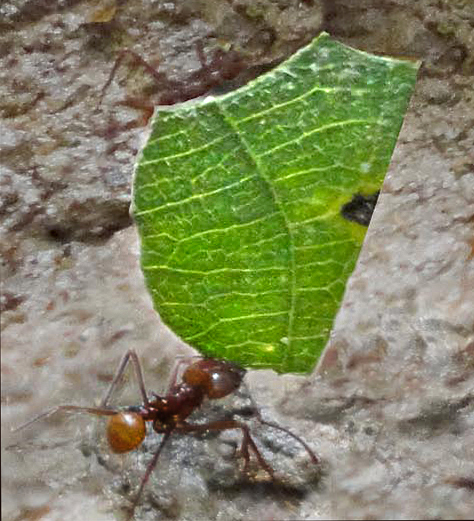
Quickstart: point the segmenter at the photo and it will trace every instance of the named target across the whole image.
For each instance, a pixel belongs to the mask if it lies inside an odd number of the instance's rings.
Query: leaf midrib
[[[291,352],[291,347],[295,307],[296,291],[296,270],[295,243],[290,224],[288,221],[287,216],[283,210],[283,206],[270,180],[266,174],[259,160],[257,155],[253,153],[237,125],[233,122],[231,117],[225,111],[221,103],[216,102],[216,105],[225,122],[234,130],[235,135],[246,152],[249,158],[253,163],[258,173],[268,187],[276,208],[282,216],[289,241],[289,251],[290,255],[289,270],[291,274],[290,295],[290,308],[288,312],[288,318],[287,337],[288,341],[287,348],[287,358]]]

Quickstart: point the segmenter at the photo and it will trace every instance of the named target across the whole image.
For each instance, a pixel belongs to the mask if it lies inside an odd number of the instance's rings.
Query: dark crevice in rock
[[[131,226],[133,222],[127,210],[123,214],[114,216],[113,218],[104,219],[102,223],[99,220],[93,227],[91,223],[84,222],[79,224],[61,223],[46,226],[46,233],[48,238],[53,241],[62,244],[66,244],[72,241],[82,242],[88,244],[100,244],[105,242],[118,231]]]
[[[461,411],[472,404],[474,400],[474,395],[469,394],[457,400],[437,402],[424,409],[415,417],[403,420],[398,423],[400,431],[411,433],[411,435],[420,436],[426,435],[428,430],[431,433],[455,429]]]

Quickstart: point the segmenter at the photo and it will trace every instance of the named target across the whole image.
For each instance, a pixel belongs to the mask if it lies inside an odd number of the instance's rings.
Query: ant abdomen
[[[107,441],[112,451],[116,453],[123,453],[128,452],[138,447],[144,439],[146,434],[146,428],[145,421],[141,415],[135,412],[120,412],[110,417],[107,424]]]
[[[191,386],[203,388],[206,396],[210,399],[218,399],[226,396],[234,392],[240,385],[244,376],[246,371],[239,366],[230,362],[212,359],[201,359],[187,367],[182,376],[182,381]]]

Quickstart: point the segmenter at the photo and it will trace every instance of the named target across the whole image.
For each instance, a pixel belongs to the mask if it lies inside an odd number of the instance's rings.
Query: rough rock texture
[[[126,348],[139,351],[150,389],[161,392],[176,354],[190,352],[162,325],[152,309],[138,268],[136,235],[128,214],[130,177],[151,102],[166,101],[171,89],[175,98],[200,94],[229,77],[237,84],[301,46],[323,28],[346,43],[365,50],[424,59],[419,81],[358,265],[351,280],[327,350],[316,372],[306,379],[251,371],[246,381],[265,416],[286,425],[305,438],[324,460],[321,472],[311,467],[302,448],[281,434],[251,422],[246,391],[205,414],[219,417],[230,410],[250,421],[262,450],[286,484],[276,489],[258,473],[252,482],[241,480],[234,457],[238,434],[177,438],[163,454],[140,505],[135,519],[209,520],[355,518],[473,518],[474,497],[474,5],[471,1],[327,1],[324,6],[314,1],[89,2],[77,0],[50,2],[18,0],[0,4],[0,191],[0,245],[2,256],[2,520],[120,519],[121,509],[132,496],[157,439],[148,438],[140,450],[123,457],[110,455],[103,443],[103,424],[87,417],[59,417],[12,435],[10,428],[57,403],[93,404],[98,402]],[[118,49],[131,48],[157,66],[163,77],[159,86],[128,56],[98,107],[98,102]],[[120,402],[133,402],[137,391],[132,385]]]

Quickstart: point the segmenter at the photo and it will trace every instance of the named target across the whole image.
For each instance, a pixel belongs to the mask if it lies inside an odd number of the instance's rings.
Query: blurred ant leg
[[[149,404],[140,362],[136,353],[134,350],[129,350],[124,356],[121,361],[111,384],[101,403],[101,407],[106,407],[111,397],[129,362],[131,361],[134,368],[143,402],[143,405],[148,406]]]
[[[168,431],[164,435],[159,446],[148,465],[139,487],[139,489],[134,499],[131,507],[129,516],[127,517],[127,521],[129,521],[133,516],[134,511],[137,504],[140,498],[144,488],[151,474],[157,463],[160,454],[165,444],[169,438],[172,432]]]
[[[172,372],[170,376],[169,381],[167,388],[167,392],[170,393],[176,386],[178,378],[179,371],[181,367],[185,364],[189,364],[190,360],[195,359],[200,359],[204,358],[200,355],[178,355],[175,359],[175,363]]]
[[[260,423],[284,432],[299,442],[304,448],[308,454],[310,458],[314,464],[319,464],[320,460],[306,442],[301,438],[286,428],[281,426],[276,423],[264,420],[262,416],[258,406],[254,399],[249,392],[248,395],[253,405],[255,411],[255,415],[257,419]]]
[[[240,429],[243,436],[241,448],[241,452],[244,459],[244,467],[243,472],[247,473],[248,471],[250,455],[249,454],[249,446],[255,455],[260,465],[273,480],[274,478],[274,471],[261,454],[251,436],[250,431],[248,426],[240,422],[233,420],[221,420],[199,425],[184,423],[176,427],[175,432],[182,433],[202,432],[211,431],[222,431],[234,429]]]
[[[155,78],[158,83],[162,82],[163,78],[162,75],[137,53],[129,49],[123,49],[118,52],[116,60],[107,80],[102,89],[100,95],[99,99],[98,106],[100,106],[103,100],[106,91],[112,82],[116,74],[118,68],[121,64],[124,58],[127,56],[131,57],[134,61],[139,63],[141,65]]]
[[[66,412],[84,413],[93,414],[99,416],[112,416],[118,413],[116,410],[101,408],[86,407],[71,405],[62,405],[53,408],[39,415],[28,421],[13,429],[12,428],[12,432],[16,432],[23,429],[27,427],[38,420],[45,419],[61,411]]]
[[[131,128],[135,128],[137,126],[146,126],[149,121],[153,115],[155,109],[154,105],[147,100],[140,98],[138,98],[127,96],[125,100],[121,101],[118,101],[118,104],[142,111],[144,113],[142,117],[132,121],[123,126],[126,131]]]
[[[196,52],[200,63],[203,69],[207,70],[208,66],[207,59],[204,52],[204,47],[202,41],[198,41],[196,44]]]

